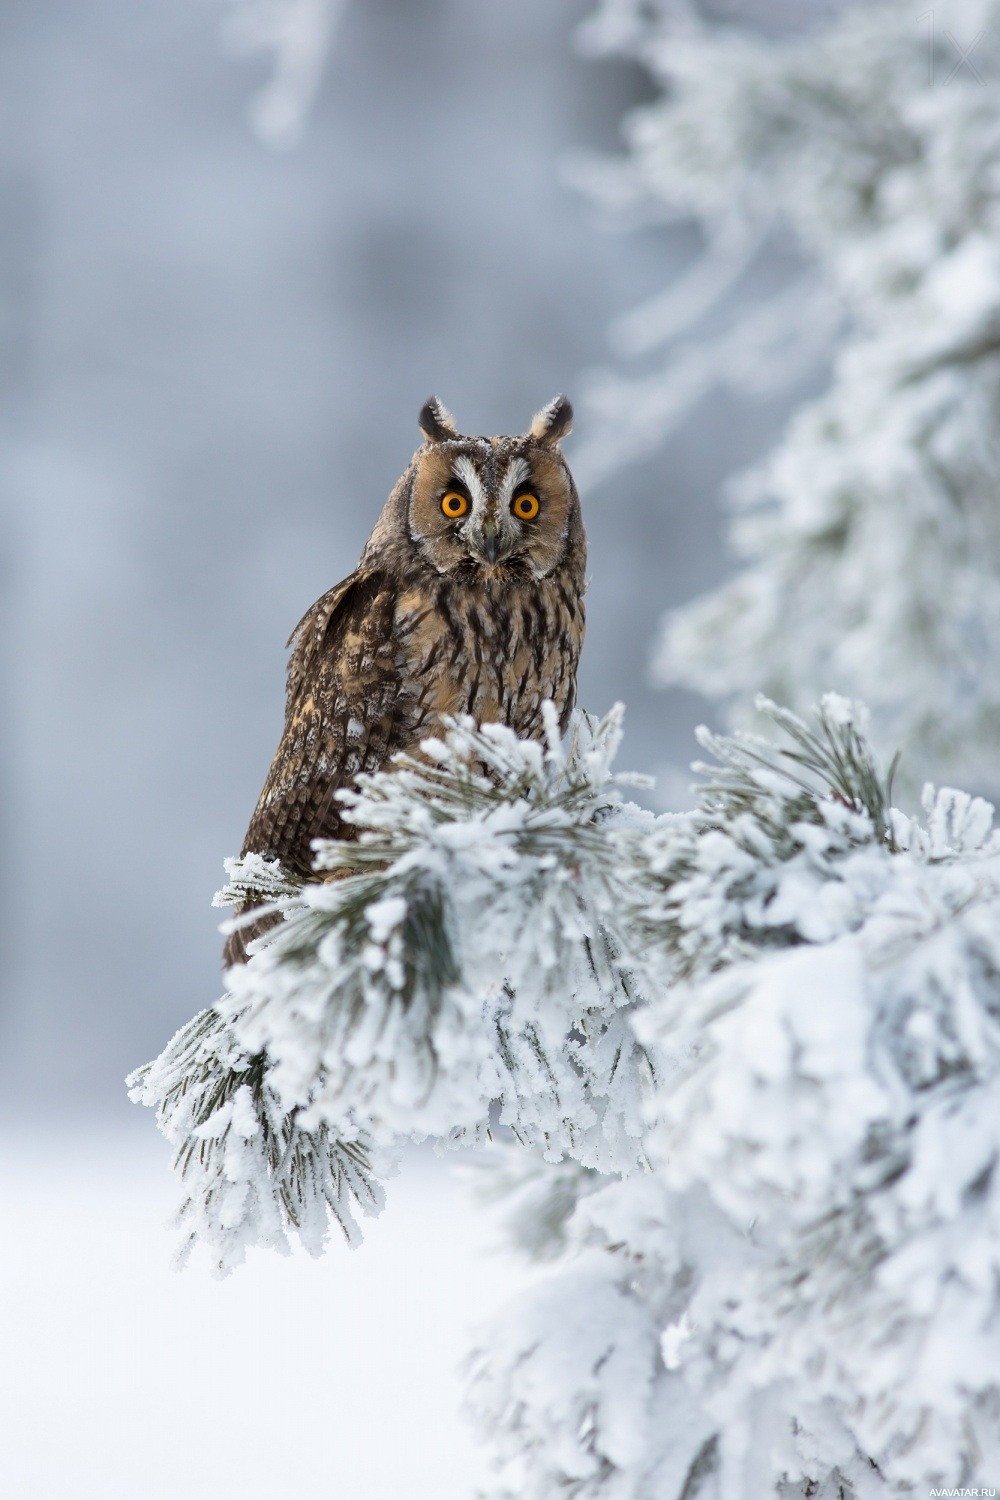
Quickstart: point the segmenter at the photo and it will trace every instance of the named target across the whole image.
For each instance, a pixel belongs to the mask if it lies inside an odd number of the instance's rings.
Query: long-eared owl
[[[543,700],[552,699],[566,723],[575,699],[577,666],[583,637],[586,540],[576,488],[558,444],[571,428],[572,407],[562,395],[541,410],[522,436],[471,437],[458,434],[452,417],[435,397],[426,402],[419,419],[424,441],[390,494],[353,573],[320,597],[292,633],[284,730],[243,843],[243,853],[256,852],[304,875],[311,869],[311,840],[343,835],[337,792],[437,731],[441,714],[470,714],[478,723],[501,722],[527,738],[541,734]],[[243,962],[248,941],[269,924],[265,920],[234,931],[226,947],[226,963]]]

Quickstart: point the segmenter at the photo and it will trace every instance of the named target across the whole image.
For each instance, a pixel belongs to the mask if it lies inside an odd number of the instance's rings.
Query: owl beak
[[[497,561],[501,553],[501,541],[497,530],[484,530],[480,549],[483,559],[492,565]]]
[[[477,558],[483,565],[494,566],[508,556],[511,550],[511,538],[507,536],[494,515],[488,515],[483,521],[470,535],[470,542]]]

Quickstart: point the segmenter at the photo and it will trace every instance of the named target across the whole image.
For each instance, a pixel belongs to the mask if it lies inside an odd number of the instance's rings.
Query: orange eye
[[[540,503],[537,497],[531,493],[522,493],[514,499],[512,507],[513,513],[522,521],[532,521],[538,516],[540,509]]]
[[[457,491],[449,491],[444,494],[441,501],[442,512],[450,519],[457,519],[465,515],[469,508],[469,502],[467,497]]]

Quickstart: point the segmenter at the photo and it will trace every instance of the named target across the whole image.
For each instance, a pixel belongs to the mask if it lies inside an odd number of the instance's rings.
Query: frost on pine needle
[[[639,894],[634,916],[647,953],[655,954],[666,982],[706,973],[745,954],[799,940],[822,940],[861,917],[863,894],[884,881],[885,863],[879,852],[890,842],[891,768],[883,774],[863,737],[863,712],[834,695],[826,695],[810,724],[761,698],[756,706],[784,736],[784,744],[746,733],[723,737],[699,730],[699,741],[714,756],[714,764],[695,763],[703,779],[693,813],[659,820],[642,841],[642,875],[631,888]]]
[[[987,804],[951,791],[926,793],[923,820],[896,813],[853,706],[828,698],[809,725],[772,708],[784,744],[746,736],[703,740],[717,758],[693,815],[660,823],[643,837],[644,856],[661,892],[647,913],[649,945],[660,939],[662,985],[630,1021],[652,1056],[658,1082],[646,1098],[648,1173],[561,1182],[547,1237],[532,1245],[514,1213],[514,1236],[547,1264],[532,1293],[485,1333],[472,1362],[471,1409],[498,1453],[496,1496],[574,1494],[581,1500],[745,1500],[747,1496],[862,1498],[924,1492],[934,1486],[988,1483],[1000,1463],[1000,845]],[[539,1188],[512,1181],[513,1199],[545,1201]]]
[[[632,1164],[641,1156],[641,1094],[651,1070],[623,1015],[638,999],[639,955],[631,953],[624,884],[631,877],[620,853],[651,820],[623,802],[610,764],[620,737],[621,711],[598,722],[580,714],[565,750],[550,713],[546,743],[523,742],[503,727],[454,723],[442,740],[425,742],[420,758],[404,757],[342,796],[355,839],[316,842],[314,879],[296,880],[257,856],[228,862],[229,882],[217,900],[238,908],[250,894],[283,918],[253,945],[248,963],[228,971],[228,992],[206,1016],[210,1040],[194,1048],[184,1032],[142,1078],[141,1101],[159,1105],[161,1128],[179,1144],[190,1191],[204,1207],[204,1235],[211,1244],[226,1238],[234,1222],[229,1177],[247,1184],[240,1243],[276,1243],[268,1206],[280,1200],[288,1223],[313,1244],[328,1209],[340,1218],[344,1205],[312,1166],[291,1202],[281,1180],[288,1140],[265,1153],[259,1141],[247,1146],[228,1116],[218,1116],[222,1145],[214,1154],[201,1146],[206,1116],[191,1113],[190,1091],[227,1106],[245,1066],[259,1070],[258,1109],[277,1141],[282,1120],[301,1151],[340,1153],[360,1141],[392,1156],[401,1141],[471,1142],[487,1135],[492,1106],[517,1139],[556,1161],[567,1153],[606,1172]],[[202,1170],[211,1180],[190,1188]]]
[[[284,1110],[270,1082],[266,1057],[248,1054],[218,1011],[209,1008],[182,1028],[155,1061],[138,1069],[127,1079],[132,1100],[156,1109],[159,1127],[174,1148],[174,1166],[186,1190],[176,1221],[182,1235],[177,1263],[185,1264],[197,1242],[205,1246],[217,1270],[224,1274],[243,1262],[247,1248],[257,1245],[288,1252],[290,1235],[296,1235],[314,1256],[323,1252],[331,1222],[335,1222],[352,1245],[361,1238],[354,1213],[377,1214],[383,1205],[383,1190],[373,1174],[372,1142],[360,1131],[338,1136],[321,1123],[307,1129],[300,1115]]]
[[[455,724],[444,740],[425,742],[421,759],[400,757],[391,770],[366,777],[341,799],[357,836],[351,841],[317,841],[315,864],[321,879],[304,885],[281,925],[246,966],[230,972],[230,994],[220,1005],[249,1051],[267,1051],[273,1085],[285,1106],[338,1120],[344,1111],[388,1136],[455,1138],[484,1132],[492,1099],[516,1134],[559,1153],[568,1139],[578,1151],[602,1123],[601,1104],[617,1096],[607,1118],[613,1140],[640,1128],[637,1109],[621,1098],[621,1055],[633,1058],[634,1040],[615,1023],[614,1009],[630,1004],[627,934],[619,928],[623,876],[617,853],[618,831],[629,819],[616,800],[608,766],[620,733],[618,712],[592,728],[582,719],[565,754],[553,729],[547,745],[521,741],[504,727]]]
[[[230,977],[230,992],[133,1077],[133,1096],[156,1107],[185,1182],[184,1232],[229,1266],[253,1243],[283,1248],[296,1231],[316,1251],[335,1220],[353,1237],[356,1210],[376,1211],[383,1174],[405,1140],[484,1141],[494,1111],[510,1129],[491,1178],[512,1241],[538,1265],[535,1284],[482,1340],[470,1360],[470,1406],[497,1456],[495,1496],[589,1500],[858,1500],[989,1481],[1000,1465],[1000,844],[988,803],[953,790],[927,788],[920,817],[897,810],[858,705],[829,694],[807,720],[761,700],[771,735],[700,736],[709,758],[693,810],[655,818],[624,802],[610,768],[621,718],[578,719],[569,746],[520,742],[506,730],[460,723],[344,798],[355,839],[317,844],[315,877],[293,882],[267,861],[232,863],[226,902],[257,892],[283,917]]]

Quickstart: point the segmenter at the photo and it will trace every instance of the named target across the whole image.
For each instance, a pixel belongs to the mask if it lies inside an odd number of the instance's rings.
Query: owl
[[[526,435],[470,438],[459,434],[451,414],[432,396],[419,413],[423,442],[389,496],[353,573],[313,603],[291,635],[284,730],[243,842],[243,854],[258,853],[300,874],[309,874],[313,839],[351,836],[350,824],[342,826],[338,791],[351,786],[358,774],[382,769],[399,752],[412,751],[439,728],[442,715],[466,714],[479,723],[500,722],[527,738],[542,734],[542,702],[552,699],[565,725],[574,704],[578,661],[584,632],[586,541],[577,490],[558,443],[571,431],[572,407],[561,395],[535,415]],[[225,952],[226,965],[245,961],[247,943],[275,920],[272,915],[231,934]]]

